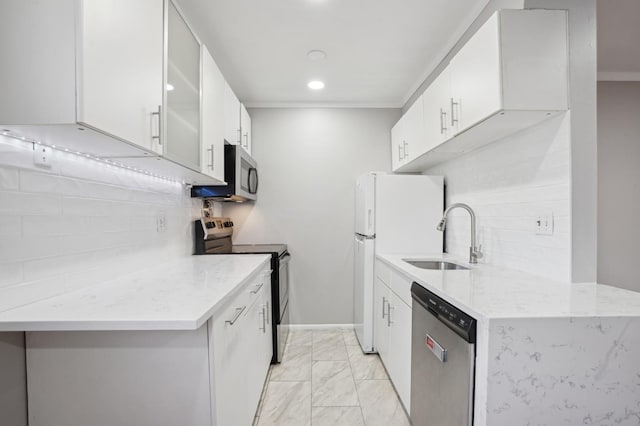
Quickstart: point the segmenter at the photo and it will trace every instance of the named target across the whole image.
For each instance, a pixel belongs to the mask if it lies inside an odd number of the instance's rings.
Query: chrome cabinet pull
[[[158,119],[157,121],[158,123],[157,135],[152,135],[152,140],[157,140],[158,144],[158,145],[162,145],[162,107],[163,106],[159,105],[157,111],[151,113],[152,117],[157,115]]]
[[[225,323],[229,325],[234,325],[235,323],[241,315],[246,309],[246,305],[243,306],[238,308],[237,307],[234,317],[230,320],[226,320]]]
[[[261,311],[259,313],[262,317],[262,326],[259,327],[259,328],[264,334],[266,331],[266,326],[265,317],[266,319],[264,304],[263,307]]]
[[[245,133],[244,136],[245,141],[245,145],[244,145],[247,150],[248,150],[248,133]]]
[[[402,159],[402,145],[398,145],[398,160],[401,161]]]
[[[440,109],[440,120],[441,130],[441,134],[445,134],[444,133],[447,129],[445,125],[446,121],[446,117],[447,113],[442,109]]]
[[[404,155],[403,159],[404,158],[408,157],[408,148],[409,144],[405,141],[403,141],[404,149]]]
[[[458,107],[459,103],[460,102],[455,102],[453,98],[450,98],[451,116],[451,124],[452,128],[457,122],[458,124],[458,120],[455,116],[455,108]]]
[[[251,290],[251,294],[257,294],[260,290],[263,287],[264,283],[262,283],[258,285],[257,284],[254,290]]]
[[[389,327],[395,322],[391,321],[391,310],[395,308],[388,303],[387,305],[388,307],[387,317],[388,323],[388,327]]]
[[[212,171],[214,168],[214,147],[213,143],[207,151],[210,152],[210,163],[208,166]]]
[[[385,305],[387,302],[386,298],[384,296],[382,299],[382,317],[384,320],[385,316]]]

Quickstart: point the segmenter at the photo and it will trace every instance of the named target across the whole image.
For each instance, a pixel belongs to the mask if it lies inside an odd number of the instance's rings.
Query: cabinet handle
[[[388,323],[388,327],[389,327],[395,322],[391,321],[391,310],[395,308],[388,303],[387,305],[388,307],[387,317]]]
[[[264,304],[263,307],[259,314],[262,316],[262,326],[259,327],[259,328],[264,334],[266,331],[266,325],[265,320],[266,316],[265,313]]]
[[[404,158],[408,157],[408,148],[409,144],[405,141],[403,141],[404,149],[404,155],[403,159]]]
[[[445,124],[446,122],[446,117],[447,113],[442,109],[440,109],[440,120],[441,130],[441,134],[444,134],[447,129]]]
[[[459,102],[455,102],[453,98],[450,99],[451,111],[451,124],[452,128],[457,122],[458,124],[458,120],[455,116],[455,109],[459,106]]]
[[[257,284],[254,290],[251,290],[251,294],[257,294],[260,290],[263,287],[264,283],[262,283],[258,285]]]
[[[152,117],[157,115],[158,119],[157,121],[158,123],[157,135],[152,135],[152,140],[157,140],[158,144],[158,145],[162,145],[162,107],[163,106],[159,105],[157,111],[151,113]]]
[[[382,317],[384,320],[385,316],[385,305],[387,302],[386,298],[384,296],[382,299]]]
[[[214,145],[212,144],[208,150],[206,150],[210,152],[210,161],[209,168],[212,170],[214,170]]]
[[[246,305],[243,306],[238,308],[237,307],[234,317],[230,320],[226,320],[225,323],[229,325],[234,325],[234,324],[245,310],[246,310]]]
[[[245,141],[245,145],[244,145],[247,150],[248,150],[248,133],[245,133],[244,136]]]
[[[401,161],[402,159],[402,145],[398,145],[398,160]]]

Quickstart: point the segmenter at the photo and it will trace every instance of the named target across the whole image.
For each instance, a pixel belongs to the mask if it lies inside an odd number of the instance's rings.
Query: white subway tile
[[[61,200],[60,196],[49,194],[30,194],[18,192],[8,192],[0,191],[0,215],[10,214],[37,215],[51,215],[60,214],[62,210]]]
[[[18,263],[0,263],[0,287],[12,285],[23,281],[23,267],[22,263],[16,262]]]
[[[4,168],[0,167],[0,190],[18,190],[18,169],[8,168]]]
[[[15,236],[21,235],[21,226],[22,220],[21,216],[13,215],[4,215],[0,217],[0,237]]]

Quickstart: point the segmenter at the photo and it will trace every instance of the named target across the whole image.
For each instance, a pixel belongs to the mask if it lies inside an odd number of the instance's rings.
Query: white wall
[[[353,323],[353,239],[354,205],[353,192],[356,177],[367,170],[390,170],[390,129],[399,118],[400,110],[378,109],[252,109],[253,155],[259,164],[260,178],[259,198],[255,204],[225,205],[223,212],[234,219],[235,225],[234,243],[287,243],[292,256],[291,265],[291,293],[290,300],[292,323]]]
[[[598,282],[640,292],[640,280],[637,268],[640,236],[640,192],[638,186],[640,179],[640,82],[599,82],[598,87],[598,268]]]
[[[0,136],[0,312],[11,305],[27,303],[55,295],[50,284],[57,281],[60,289],[70,290],[92,284],[95,280],[159,263],[175,257],[190,255],[192,245],[191,220],[199,211],[200,201],[190,199],[187,191],[182,186],[98,163],[54,150],[51,170],[37,168],[33,164],[33,151],[29,144]],[[162,213],[166,216],[168,229],[164,232],[157,232],[156,217]]]
[[[554,279],[566,281],[570,279],[571,252],[570,229],[570,117],[567,113],[478,150],[430,169],[424,174],[445,175],[446,193],[446,205],[459,202],[470,204],[477,214],[479,242],[485,256],[478,262],[511,268]],[[449,252],[467,259],[470,242],[470,218],[465,211],[453,210],[446,229],[446,247]],[[555,230],[552,236],[535,235],[535,222],[538,215],[551,213],[554,217]]]

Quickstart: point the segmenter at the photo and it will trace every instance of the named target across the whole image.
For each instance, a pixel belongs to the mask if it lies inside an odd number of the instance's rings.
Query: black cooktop
[[[287,244],[260,244],[250,245],[233,245],[231,253],[236,254],[252,254],[273,253],[277,253],[279,257],[287,251]]]

